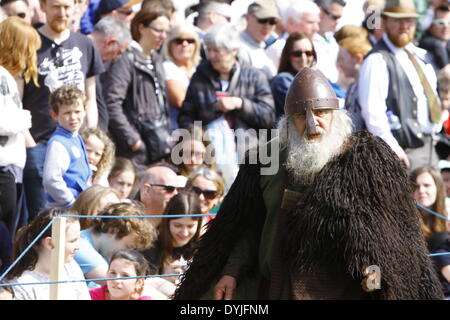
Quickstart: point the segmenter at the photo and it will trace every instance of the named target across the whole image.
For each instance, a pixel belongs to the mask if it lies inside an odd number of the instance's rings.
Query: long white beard
[[[287,158],[284,165],[289,174],[294,184],[308,184],[312,183],[317,173],[336,155],[340,152],[344,143],[352,133],[352,124],[351,120],[344,112],[334,111],[330,132],[326,133],[322,128],[318,127],[319,131],[323,136],[313,140],[306,139],[306,133],[302,136],[299,135],[292,121],[288,117],[283,117],[278,124],[278,128],[280,133],[280,142],[282,146],[287,149]]]

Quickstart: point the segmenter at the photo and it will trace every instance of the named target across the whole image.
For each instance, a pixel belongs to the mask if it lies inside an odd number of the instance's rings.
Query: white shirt
[[[186,89],[189,85],[190,81],[190,79],[182,69],[176,65],[173,61],[167,60],[163,62],[163,67],[165,74],[166,81],[173,80],[180,82]]]
[[[358,94],[361,107],[361,113],[365,121],[367,128],[371,133],[380,137],[395,150],[399,148],[398,142],[392,135],[386,114],[387,108],[385,101],[388,95],[389,85],[389,77],[386,63],[381,53],[373,53],[365,59],[360,69],[358,83],[359,89]],[[430,121],[427,100],[421,82],[414,66],[403,49],[395,46],[384,33],[383,39],[405,72],[410,82],[417,99],[417,119],[420,127],[423,133],[439,132],[442,125],[433,125]],[[432,66],[423,62],[427,51],[417,47],[410,43],[405,48],[415,56],[435,93],[437,81],[435,73]]]
[[[317,59],[316,68],[322,72],[326,77],[329,80],[334,83],[338,82],[339,74],[336,64],[339,46],[334,38],[332,33],[325,33],[324,36],[317,33],[315,33],[313,37],[313,44],[317,55]]]
[[[15,300],[49,300],[50,296],[49,284],[36,284],[33,285],[13,286],[15,296]],[[69,282],[61,284],[61,296],[63,300],[91,300],[88,288],[85,282]],[[72,259],[70,262],[65,264],[61,281],[68,280],[85,280],[84,276],[78,264]],[[33,271],[27,270],[22,273],[22,275],[10,282],[17,283],[27,283],[50,282],[49,277],[50,276]]]
[[[16,82],[10,73],[0,65],[0,136],[5,136],[7,137],[5,141],[1,140],[0,145],[0,166],[5,166],[14,165],[20,168],[25,167],[26,157],[25,139],[24,135],[31,126],[31,119],[27,114],[28,112],[23,110],[22,103],[20,99]]]

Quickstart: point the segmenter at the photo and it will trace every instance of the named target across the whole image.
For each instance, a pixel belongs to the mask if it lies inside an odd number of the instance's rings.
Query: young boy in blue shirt
[[[87,155],[84,143],[80,135],[78,134],[86,114],[85,98],[85,94],[74,85],[64,85],[52,93],[50,96],[51,116],[58,122],[58,126],[49,140],[44,165],[43,180],[43,184],[47,197],[46,208],[65,208],[70,207],[81,192],[89,187],[88,181],[92,173],[88,162]]]

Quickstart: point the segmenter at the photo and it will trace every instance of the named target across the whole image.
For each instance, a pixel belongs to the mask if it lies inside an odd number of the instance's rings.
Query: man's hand
[[[227,275],[223,275],[220,279],[214,288],[214,299],[217,300],[231,300],[233,295],[234,289],[236,288],[237,282],[235,278],[231,276]]]

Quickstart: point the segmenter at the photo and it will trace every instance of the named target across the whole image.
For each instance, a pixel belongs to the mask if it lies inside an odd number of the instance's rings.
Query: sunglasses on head
[[[205,199],[210,200],[215,199],[217,196],[217,191],[213,190],[204,190],[198,187],[193,186],[192,189],[196,194],[200,196],[202,194],[204,195]]]
[[[442,19],[437,19],[433,21],[433,25],[434,24],[438,26],[450,26],[450,20]]]
[[[322,9],[327,16],[334,20],[342,19],[341,18],[341,16],[338,16],[333,14],[326,9],[324,8],[322,8]]]
[[[275,18],[266,18],[264,19],[257,19],[258,23],[261,24],[265,24],[269,23],[271,25],[276,25],[277,21],[277,19]]]
[[[178,45],[180,45],[184,43],[185,42],[187,42],[189,44],[193,44],[195,43],[195,39],[191,38],[175,38],[171,41],[174,43]]]
[[[164,188],[164,191],[167,193],[172,193],[178,189],[177,187],[173,186],[166,185],[160,184],[150,184],[150,186],[155,186]]]
[[[313,51],[308,51],[296,50],[291,52],[291,56],[296,57],[302,57],[303,54],[306,54],[307,57],[313,57],[314,55]]]

